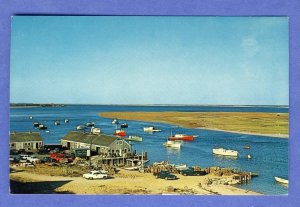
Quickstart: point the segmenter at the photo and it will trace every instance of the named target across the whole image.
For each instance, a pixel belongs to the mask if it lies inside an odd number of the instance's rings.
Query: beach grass
[[[277,113],[255,112],[104,112],[99,114],[101,117],[108,118],[114,118],[126,120],[132,120],[152,122],[159,122],[177,125],[187,128],[199,128],[204,129],[225,131],[229,132],[250,134],[270,136],[275,137],[288,138],[288,120],[289,116],[288,113]]]

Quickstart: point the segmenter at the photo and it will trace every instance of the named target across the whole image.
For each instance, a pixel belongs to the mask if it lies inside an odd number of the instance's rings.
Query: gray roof
[[[10,142],[22,142],[39,141],[43,141],[43,139],[41,137],[39,132],[13,132],[11,133],[10,134]]]
[[[98,134],[92,134],[86,133],[79,131],[73,131],[71,132],[70,132],[65,136],[62,139],[62,140],[78,142],[90,144],[92,141],[92,144],[102,146],[108,146],[118,139],[117,137],[102,134],[96,135]]]

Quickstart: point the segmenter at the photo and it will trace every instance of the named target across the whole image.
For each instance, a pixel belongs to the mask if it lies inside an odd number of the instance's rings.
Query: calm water
[[[129,125],[127,130],[127,135],[139,135],[143,137],[143,142],[134,144],[133,148],[138,151],[147,151],[149,156],[150,162],[165,160],[175,164],[185,163],[191,166],[196,165],[203,167],[214,166],[231,167],[240,169],[246,171],[259,172],[259,177],[252,179],[250,184],[238,186],[239,187],[252,190],[270,195],[279,194],[288,194],[288,188],[274,182],[274,176],[288,178],[288,139],[283,139],[250,135],[246,135],[204,130],[180,128],[174,129],[174,132],[198,135],[194,142],[185,142],[181,150],[166,149],[163,145],[170,133],[170,127],[177,127],[167,124],[142,122],[134,121],[126,121]],[[77,125],[93,121],[100,127],[102,132],[106,134],[112,134],[115,128],[111,123],[111,119],[106,119],[99,116],[97,113],[111,111],[217,111],[230,111],[235,112],[239,111],[256,112],[288,112],[288,108],[272,107],[228,107],[206,106],[104,106],[82,105],[67,105],[69,106],[54,108],[49,107],[41,108],[17,108],[11,109],[11,116],[10,130],[19,132],[26,131],[39,131],[33,128],[32,121],[38,121],[44,123],[48,126],[49,133],[40,130],[41,135],[44,139],[46,144],[54,143],[56,144],[60,143],[60,139],[70,131],[75,130]],[[216,146],[238,150],[241,155],[236,159],[216,156],[212,155],[212,148]],[[162,132],[151,134],[143,132],[143,127],[153,125],[161,129]],[[61,125],[55,126],[53,121],[57,119],[61,121]],[[63,123],[64,118],[70,119],[70,123],[67,124]],[[248,150],[242,148],[247,144],[252,148]],[[248,160],[245,156],[252,154],[252,159]],[[33,120],[29,120],[29,116],[33,116]]]

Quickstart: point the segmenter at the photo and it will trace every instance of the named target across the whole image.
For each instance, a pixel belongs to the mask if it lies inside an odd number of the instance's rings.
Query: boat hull
[[[134,136],[130,136],[124,140],[129,141],[140,142],[144,141],[142,139],[142,137]]]
[[[213,149],[213,154],[225,156],[229,156],[236,157],[238,156],[238,152],[233,150],[226,150],[222,148],[217,148],[219,149]]]
[[[288,184],[288,180],[278,177],[274,177],[276,181],[276,182],[284,184]]]
[[[194,136],[184,136],[180,137],[172,136],[167,139],[172,141],[176,140],[189,141],[193,141],[194,140]]]
[[[121,131],[119,132],[115,132],[114,135],[123,137],[126,136],[126,132],[125,131]]]
[[[172,148],[175,148],[180,149],[181,147],[181,143],[180,142],[172,141],[168,141],[164,143],[164,146]]]

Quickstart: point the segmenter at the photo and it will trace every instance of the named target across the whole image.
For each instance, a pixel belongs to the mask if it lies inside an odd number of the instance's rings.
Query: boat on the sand
[[[289,180],[278,177],[275,176],[274,179],[275,177],[276,182],[284,184],[288,184],[288,181]]]

